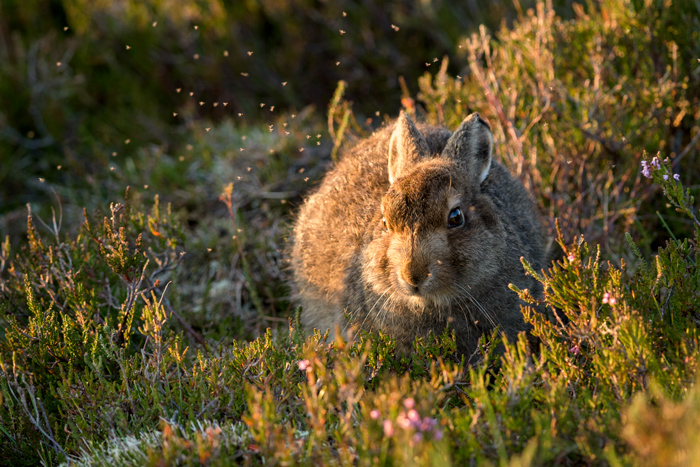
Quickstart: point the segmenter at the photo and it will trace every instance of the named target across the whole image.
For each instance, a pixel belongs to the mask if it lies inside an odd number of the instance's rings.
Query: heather
[[[36,1],[0,5],[0,235],[0,464],[7,465],[557,465],[693,465],[700,461],[696,438],[700,401],[697,380],[700,279],[696,252],[700,231],[695,198],[700,167],[700,11],[694,2],[506,3],[274,2]],[[336,342],[301,328],[288,280],[287,237],[296,206],[347,147],[395,116],[402,108],[419,120],[454,128],[468,113],[479,112],[494,129],[494,155],[532,191],[546,224],[551,254],[545,270],[522,266],[544,286],[544,298],[518,289],[533,336],[506,343],[497,332],[483,337],[475,355],[457,356],[451,331],[415,342],[411,355],[398,354],[389,335],[360,333]]]

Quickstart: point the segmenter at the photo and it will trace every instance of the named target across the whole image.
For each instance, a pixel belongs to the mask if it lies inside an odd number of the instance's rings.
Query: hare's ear
[[[458,162],[466,171],[470,181],[480,184],[487,177],[491,166],[493,139],[490,127],[476,112],[466,117],[448,141],[441,155]]]
[[[415,126],[408,115],[405,112],[401,111],[390,140],[388,160],[389,176],[389,180],[392,184],[398,178],[404,174],[417,162],[422,158],[428,156],[429,152],[429,148],[426,139]]]

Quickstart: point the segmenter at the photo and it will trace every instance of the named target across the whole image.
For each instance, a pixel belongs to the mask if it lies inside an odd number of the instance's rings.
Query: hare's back
[[[386,156],[388,140],[385,134],[377,134],[361,142],[344,154],[337,166],[328,172],[319,186],[302,205],[294,228],[292,260],[297,283],[308,292],[310,288],[323,295],[335,295],[342,287],[344,272],[351,258],[360,247],[362,237],[367,225],[380,201],[381,195],[388,187]]]

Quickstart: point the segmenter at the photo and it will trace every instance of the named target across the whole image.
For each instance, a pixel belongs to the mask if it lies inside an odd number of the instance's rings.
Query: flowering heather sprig
[[[438,427],[438,423],[437,419],[429,417],[421,417],[415,408],[415,402],[413,398],[404,399],[403,404],[406,409],[399,414],[395,421],[396,425],[401,429],[405,431],[414,431],[412,438],[413,442],[419,442],[424,439],[427,435],[432,435],[432,439],[438,441],[442,439],[443,435],[442,431]],[[385,436],[390,437],[395,434],[394,423],[389,419],[385,419],[382,424],[383,429]],[[377,419],[380,415],[379,411],[375,409],[370,412],[371,419]]]
[[[297,362],[297,363],[299,370],[304,371],[310,370],[310,366],[311,364],[309,360],[308,359],[304,359]]]
[[[662,168],[658,156],[654,156],[650,163],[644,160],[641,162],[642,170],[643,175],[648,178],[651,178],[651,174],[654,170]]]
[[[605,304],[615,305],[617,302],[616,298],[612,296],[611,295],[610,293],[606,292],[603,296],[602,303]]]
[[[675,206],[677,211],[688,215],[694,222],[697,227],[700,227],[700,220],[697,219],[694,213],[694,199],[689,190],[684,190],[680,180],[680,174],[674,174],[672,168],[672,161],[667,157],[662,162],[658,156],[654,156],[651,160],[647,159],[641,161],[641,171],[644,176],[653,180],[660,185],[663,190],[664,194]]]
[[[662,163],[658,156],[654,156],[651,161],[642,160],[641,163],[642,170],[642,174],[647,178],[653,178],[652,176],[653,172],[657,171],[662,169]],[[668,157],[663,160],[663,165],[667,167],[670,165],[670,160]],[[663,180],[669,180],[669,178],[670,170],[667,170],[669,173],[662,174]],[[680,174],[674,174],[673,179],[678,181],[680,178]]]
[[[393,436],[394,432],[393,424],[391,420],[388,419],[383,421],[383,430],[386,437],[390,437]]]
[[[646,161],[643,160],[641,163],[642,169],[642,173],[646,178],[650,178],[651,176],[651,174],[648,166]]]

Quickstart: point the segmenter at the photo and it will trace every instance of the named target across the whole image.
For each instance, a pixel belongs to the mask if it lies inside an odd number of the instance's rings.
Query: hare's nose
[[[408,287],[413,294],[418,294],[420,287],[428,276],[427,269],[424,271],[420,268],[412,268],[408,267],[402,269],[400,276],[403,281]]]

